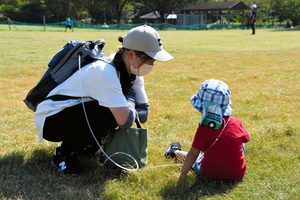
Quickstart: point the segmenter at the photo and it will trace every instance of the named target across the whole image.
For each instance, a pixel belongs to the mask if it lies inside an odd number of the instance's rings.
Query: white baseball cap
[[[174,58],[169,53],[164,50],[162,46],[162,42],[159,35],[156,30],[151,27],[146,25],[141,25],[143,26],[139,26],[132,29],[127,33],[123,39],[123,47],[127,49],[139,51],[146,53],[147,55],[156,60],[161,62],[165,62],[170,60]]]
[[[254,3],[251,7],[251,8],[255,8],[256,10],[257,6],[256,3],[255,5]]]

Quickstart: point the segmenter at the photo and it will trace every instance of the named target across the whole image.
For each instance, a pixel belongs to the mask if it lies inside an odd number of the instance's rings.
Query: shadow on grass
[[[197,176],[194,178],[189,178],[186,180],[179,183],[174,183],[170,184],[162,189],[161,191],[161,195],[163,199],[195,199],[212,196],[215,195],[223,195],[229,192],[235,188],[238,184],[242,182],[242,180],[236,181],[216,181],[208,180],[208,179],[201,176]]]
[[[80,159],[83,167],[87,170],[87,174],[80,176],[67,176],[58,171],[51,163],[53,155],[53,150],[49,149],[40,149],[35,151],[27,158],[25,152],[19,151],[15,151],[0,157],[0,199],[87,199],[110,198],[104,194],[105,188],[105,181],[110,180],[119,179],[127,175],[121,171],[111,170],[105,170],[99,166],[98,158],[94,157],[89,159],[85,158]]]

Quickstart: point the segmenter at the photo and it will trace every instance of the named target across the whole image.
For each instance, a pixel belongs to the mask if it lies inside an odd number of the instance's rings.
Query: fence
[[[76,21],[72,21],[72,27],[78,31],[92,31],[115,30],[128,30],[139,25],[146,24],[158,30],[205,30],[228,29],[247,29],[251,28],[244,25],[230,24],[231,25],[225,24],[205,24],[183,25],[175,25],[166,23],[154,24],[149,23],[135,24],[122,23],[109,25],[101,25],[99,24],[95,25],[87,24]],[[51,23],[40,24],[36,23],[28,23],[13,21],[9,19],[4,21],[0,21],[0,30],[14,30],[37,31],[65,31],[65,22]],[[256,24],[256,28],[260,29],[261,28],[269,29],[280,28],[279,25],[260,24]]]

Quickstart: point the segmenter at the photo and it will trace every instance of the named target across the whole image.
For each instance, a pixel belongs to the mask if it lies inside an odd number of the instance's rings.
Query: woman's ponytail
[[[118,39],[119,42],[123,43],[123,39],[124,37],[123,36],[119,36]]]

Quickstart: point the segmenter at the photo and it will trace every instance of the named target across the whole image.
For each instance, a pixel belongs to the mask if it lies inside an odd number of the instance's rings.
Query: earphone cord
[[[83,95],[81,95],[81,101],[86,121],[90,131],[95,141],[99,147],[101,151],[107,158],[103,163],[104,166],[108,159],[109,160],[118,167],[124,170],[129,171],[137,171],[139,168],[139,166],[136,160],[129,154],[122,152],[117,152],[109,156],[105,153],[100,144],[95,136],[93,131],[90,125],[86,111],[84,103]],[[135,163],[137,167],[133,169],[123,167],[111,159],[112,156],[119,155],[117,154],[122,154],[130,157]],[[80,79],[80,90],[81,94],[83,94],[82,85],[82,80],[81,63],[81,56],[82,55],[78,54]],[[145,169],[149,169],[161,167],[172,167],[174,166],[181,167],[184,165],[182,164],[165,164],[167,165],[163,165],[148,167]]]
[[[217,138],[216,138],[214,142],[202,155],[202,157],[207,154],[210,149],[214,146],[217,141],[218,141],[226,127],[230,120],[230,116],[226,124],[225,122],[226,122],[224,118],[223,117],[224,125],[224,126],[221,132]]]
[[[109,160],[117,166],[122,169],[129,171],[135,171],[139,169],[139,166],[136,160],[130,155],[126,153],[122,152],[117,152],[109,156],[104,152],[102,148],[94,134],[90,125],[87,115],[84,103],[83,96],[83,95],[81,95],[81,102],[82,104],[83,110],[87,124],[91,133],[93,137],[100,149],[107,158],[104,162],[103,165]],[[135,163],[137,167],[133,169],[126,168],[120,165],[111,159],[111,157],[118,154],[122,154],[130,157]],[[78,54],[79,65],[80,81],[80,90],[81,94],[82,94],[83,94],[82,85],[82,80],[81,63],[81,56],[82,55]]]

